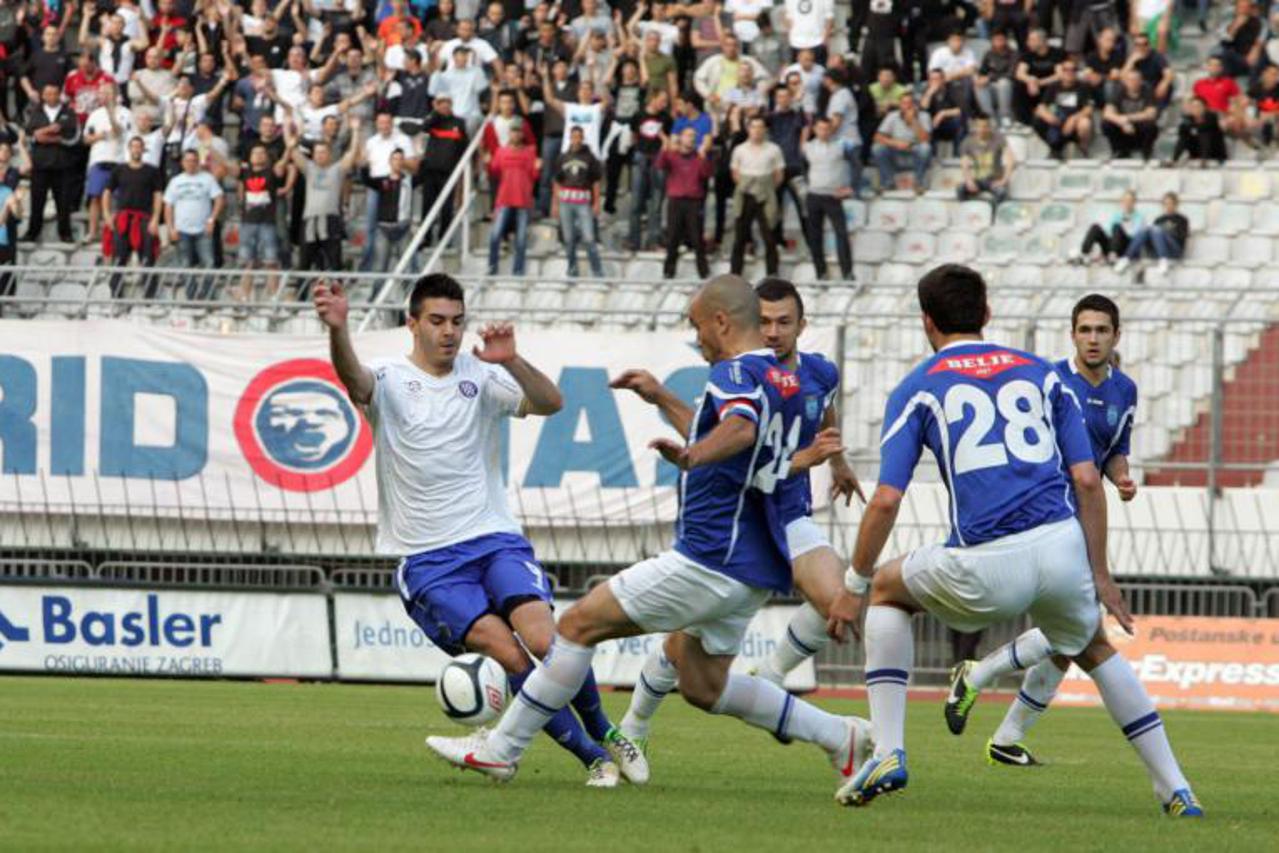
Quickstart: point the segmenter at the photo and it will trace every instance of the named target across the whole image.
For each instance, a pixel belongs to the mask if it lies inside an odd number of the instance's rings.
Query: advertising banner
[[[1279,620],[1205,617],[1136,616],[1136,634],[1130,637],[1112,623],[1107,625],[1109,639],[1132,665],[1158,707],[1220,709],[1279,712]],[[1077,667],[1072,667],[1058,691],[1058,701],[1075,704],[1101,705],[1101,700],[1093,682]]]
[[[434,681],[449,658],[429,641],[406,614],[397,595],[334,592],[334,620],[339,678],[400,681]],[[658,647],[663,635],[656,634],[605,642],[598,649],[593,663],[599,684],[630,687],[635,684],[645,659],[651,650]],[[750,625],[741,654],[733,666],[736,671],[744,671],[764,660],[782,637],[795,605],[763,607]],[[807,691],[816,687],[815,668],[811,659],[788,676],[786,687]],[[555,606],[560,614],[573,602],[561,601]]]
[[[101,507],[103,512],[182,512],[183,516],[371,524],[376,517],[372,432],[362,413],[349,401],[328,360],[328,337],[179,331],[106,319],[72,323],[0,320],[0,509],[28,506],[35,500],[52,509]],[[676,470],[646,446],[652,438],[674,434],[655,409],[628,392],[612,392],[607,382],[626,368],[644,367],[687,400],[702,392],[708,371],[689,331],[617,333],[518,329],[518,351],[557,382],[566,400],[562,411],[549,418],[512,419],[503,435],[502,468],[512,491],[512,508],[529,523],[650,522],[674,517]],[[357,336],[354,344],[360,359],[401,358],[412,348],[408,331],[396,328]],[[833,355],[836,331],[809,330],[801,346]]]
[[[332,668],[326,600],[322,594],[292,594],[0,585],[0,670],[52,672],[75,675],[94,674],[197,677],[252,676],[331,678]]]

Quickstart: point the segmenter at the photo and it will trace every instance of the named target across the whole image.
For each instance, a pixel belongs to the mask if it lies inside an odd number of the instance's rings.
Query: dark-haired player
[[[1129,473],[1128,459],[1130,438],[1137,404],[1137,388],[1132,379],[1111,364],[1120,336],[1120,311],[1113,301],[1103,295],[1091,294],[1081,299],[1072,310],[1072,338],[1076,355],[1056,363],[1057,372],[1082,408],[1097,468],[1116,486],[1123,502],[1135,498],[1137,489]],[[986,745],[989,762],[1018,766],[1031,766],[1039,763],[1021,742],[1052,700],[1070,664],[1069,658],[1054,655],[1027,670],[1020,690],[994,736]],[[1099,650],[1108,649],[1115,653],[1102,631],[1093,641]]]
[[[913,661],[912,614],[926,609],[954,629],[969,632],[1029,613],[1036,626],[979,663],[959,665],[944,713],[952,733],[961,734],[978,691],[999,676],[1034,666],[1054,654],[1071,658],[1093,677],[1108,711],[1143,759],[1165,812],[1180,817],[1203,815],[1176,761],[1158,713],[1129,662],[1094,640],[1099,628],[1098,601],[1131,633],[1133,620],[1106,563],[1106,500],[1085,422],[1076,401],[1054,366],[1034,355],[983,340],[982,330],[990,318],[984,279],[973,269],[948,263],[923,276],[918,288],[924,331],[935,354],[910,373],[889,397],[884,420],[879,481],[861,522],[852,565],[871,594],[865,625],[866,677],[876,754],[837,794],[838,802],[856,806],[905,787],[908,781],[904,737],[907,686]],[[950,496],[951,534],[944,544],[924,546],[875,568],[924,447],[934,454]]]
[[[419,278],[410,297],[408,327],[414,346],[406,356],[360,363],[348,332],[348,300],[340,285],[317,284],[313,298],[319,317],[329,328],[331,360],[352,401],[366,410],[374,432],[379,503],[378,552],[401,558],[395,578],[406,611],[431,641],[452,656],[469,649],[490,656],[503,666],[516,693],[534,668],[526,651],[545,659],[555,630],[549,585],[531,547],[508,508],[500,470],[496,468],[501,418],[554,414],[563,404],[555,383],[518,355],[512,326],[502,323],[480,329],[481,346],[468,353],[461,350],[466,323],[463,290],[451,276],[435,274]],[[603,712],[593,675],[588,672],[571,705],[544,720],[547,733],[588,767],[588,787],[615,787],[620,773],[636,783],[648,779],[644,757],[613,728]],[[572,711],[580,713],[589,737]]]

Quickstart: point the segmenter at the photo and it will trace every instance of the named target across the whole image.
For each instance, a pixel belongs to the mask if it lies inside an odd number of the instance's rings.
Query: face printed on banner
[[[327,465],[342,455],[350,444],[357,427],[348,408],[332,389],[320,383],[303,381],[291,383],[274,392],[264,401],[259,419],[267,421],[261,433],[268,452],[278,463],[295,468],[312,468]]]

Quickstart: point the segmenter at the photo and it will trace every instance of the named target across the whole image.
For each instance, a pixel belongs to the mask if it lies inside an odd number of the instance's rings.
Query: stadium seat
[[[1057,199],[1078,200],[1090,197],[1094,192],[1094,171],[1068,167],[1057,170],[1055,186],[1051,196]]]
[[[1230,247],[1230,259],[1232,263],[1251,269],[1257,269],[1270,263],[1272,259],[1272,241],[1269,237],[1248,235],[1234,238]]]
[[[860,230],[867,227],[868,206],[866,202],[856,199],[844,199],[843,207],[849,230]]]
[[[1002,227],[1019,231],[1027,229],[1033,225],[1035,216],[1035,209],[1031,204],[1015,201],[1007,201],[998,207],[995,213],[995,224]]]
[[[1211,235],[1192,235],[1189,241],[1189,245],[1186,255],[1187,261],[1203,265],[1215,266],[1227,264],[1229,258],[1230,242],[1228,238]]]
[[[1253,233],[1266,236],[1279,236],[1279,203],[1264,201],[1252,206],[1252,221]]]
[[[1221,197],[1223,193],[1223,178],[1221,170],[1193,170],[1185,173],[1182,177],[1182,188],[1181,195],[1185,201],[1207,201]]]
[[[898,232],[906,228],[910,218],[908,204],[900,201],[885,199],[877,199],[870,204],[868,215],[868,228],[894,233]]]
[[[1051,195],[1053,182],[1053,173],[1046,169],[1024,167],[1016,170],[1013,175],[1010,190],[1010,197],[1015,200],[1024,201],[1037,201]]]
[[[916,271],[914,267],[900,263],[884,263],[879,269],[874,283],[889,285],[911,285],[917,281]]]
[[[977,235],[969,232],[952,230],[944,232],[936,244],[937,259],[941,261],[966,263],[976,257],[979,249]]]
[[[79,282],[71,281],[60,281],[55,283],[49,288],[48,296],[50,300],[63,300],[62,304],[51,305],[48,312],[69,317],[79,316],[84,310],[84,303],[87,296],[87,289],[85,285]]]
[[[1192,236],[1207,231],[1209,220],[1208,205],[1201,202],[1185,202],[1179,205],[1179,211],[1187,218]],[[1153,222],[1162,212],[1162,206],[1155,204],[1150,204],[1148,208],[1151,217],[1146,221]]]
[[[1267,172],[1254,170],[1239,173],[1227,174],[1228,194],[1232,199],[1242,201],[1262,201],[1270,198],[1272,182]]]
[[[986,231],[982,238],[982,251],[983,259],[989,263],[1006,263],[1017,257],[1021,249],[1022,237],[1017,231],[1004,227],[996,226]]]
[[[1181,188],[1181,174],[1175,169],[1146,169],[1139,172],[1137,178],[1137,184],[1138,198],[1143,201],[1158,201],[1166,192],[1179,192]]]
[[[1252,206],[1247,204],[1224,201],[1217,199],[1207,203],[1207,233],[1218,235],[1233,236],[1244,233],[1250,230],[1252,226]],[[1192,232],[1196,226],[1191,222]]]
[[[940,233],[948,227],[950,220],[949,208],[947,203],[939,200],[923,198],[918,200],[910,207],[910,227],[924,231],[934,233]]]
[[[1119,200],[1124,192],[1137,189],[1137,176],[1133,170],[1120,170],[1109,169],[1102,172],[1096,191],[1092,197],[1100,200],[1115,201]]]
[[[789,279],[796,284],[805,284],[817,281],[817,276],[814,264],[810,261],[803,261],[793,265],[789,274]],[[835,269],[838,269],[837,264]]]
[[[1037,228],[1058,234],[1072,228],[1074,224],[1074,216],[1075,206],[1060,202],[1050,202],[1042,206],[1039,211]]]
[[[1032,232],[1023,242],[1016,256],[1018,260],[1028,263],[1042,265],[1054,263],[1058,258],[1061,246],[1061,241],[1059,235],[1042,232]]]
[[[916,264],[925,264],[931,261],[936,252],[936,241],[932,234],[920,231],[913,231],[901,235],[898,239],[895,256],[905,262]]]
[[[874,230],[868,229],[857,234],[855,239],[854,252],[860,261],[868,263],[882,263],[893,256],[893,240],[892,235],[881,230]]]
[[[952,208],[952,219],[953,227],[964,231],[975,232],[981,232],[990,226],[992,221],[992,209],[990,203],[982,200],[973,200],[960,203]]]

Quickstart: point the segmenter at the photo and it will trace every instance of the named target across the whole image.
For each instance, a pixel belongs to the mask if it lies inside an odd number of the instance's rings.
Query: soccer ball
[[[509,694],[509,686],[505,671],[495,660],[476,653],[466,653],[452,659],[443,669],[436,683],[436,697],[441,708],[448,717],[460,723],[471,726],[484,725],[499,716],[505,707]]]

